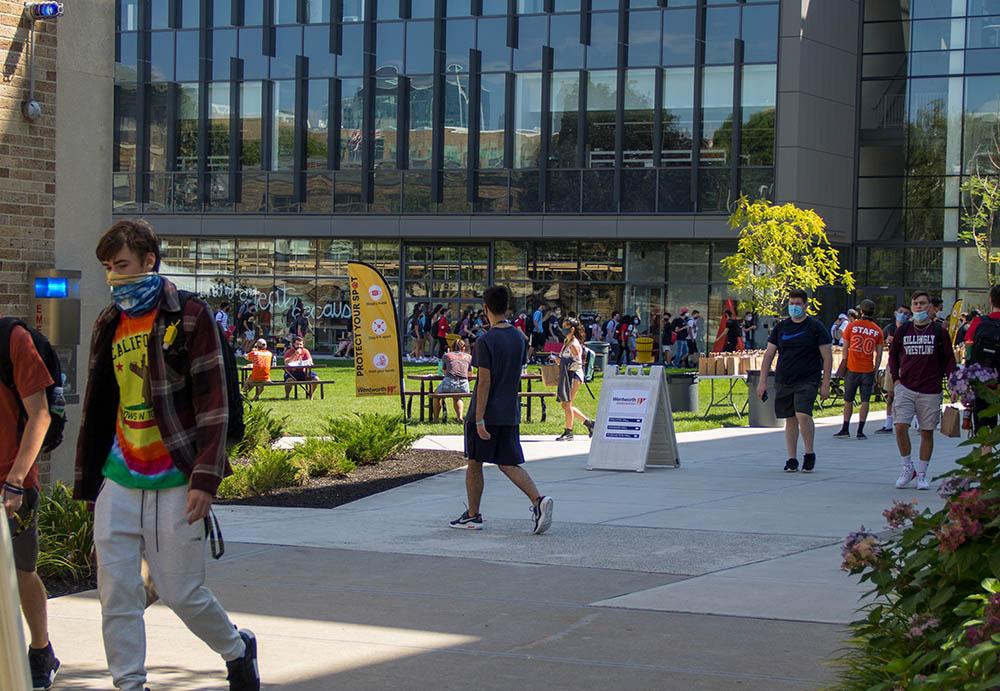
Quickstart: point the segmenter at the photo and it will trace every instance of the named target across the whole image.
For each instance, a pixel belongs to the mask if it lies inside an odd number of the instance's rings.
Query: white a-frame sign
[[[647,465],[678,467],[680,462],[665,374],[662,367],[612,366],[605,370],[596,423],[587,464],[587,470],[627,470],[643,472]]]

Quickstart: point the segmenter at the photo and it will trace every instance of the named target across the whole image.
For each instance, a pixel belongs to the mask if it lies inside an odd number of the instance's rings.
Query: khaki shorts
[[[893,417],[896,425],[909,425],[911,420],[916,416],[921,431],[933,431],[940,422],[942,399],[942,393],[928,394],[911,391],[898,381],[895,386],[893,405]]]
[[[891,374],[886,369],[883,379],[884,383],[883,385],[883,389],[887,396],[894,394],[895,384]]]

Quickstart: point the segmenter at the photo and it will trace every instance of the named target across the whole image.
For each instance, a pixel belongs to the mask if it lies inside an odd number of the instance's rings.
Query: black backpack
[[[971,358],[971,362],[990,368],[997,369],[1000,364],[1000,320],[993,319],[987,316],[982,316],[975,332]]]
[[[212,318],[219,333],[224,364],[228,405],[228,421],[227,444],[232,445],[242,441],[245,433],[243,394],[241,390],[235,352],[220,324]],[[189,299],[199,299],[198,294],[178,290],[182,313]]]
[[[0,381],[14,393],[21,411],[18,423],[18,437],[22,433],[27,416],[16,388],[10,351],[10,340],[14,326],[20,326],[30,334],[35,348],[46,367],[54,383],[45,389],[50,416],[50,424],[42,445],[42,451],[47,453],[56,449],[63,441],[64,429],[67,423],[62,373],[57,355],[46,337],[38,331],[29,327],[22,321],[15,318],[2,318],[0,322]]]

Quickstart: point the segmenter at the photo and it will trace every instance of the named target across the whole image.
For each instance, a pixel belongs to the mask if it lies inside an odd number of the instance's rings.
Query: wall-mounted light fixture
[[[35,22],[40,21],[54,20],[63,15],[64,7],[61,2],[29,2],[24,4],[24,12],[29,21],[29,28],[28,47],[30,51],[28,57],[29,86],[27,99],[22,102],[22,115],[30,122],[35,122],[42,116],[43,110],[41,104],[35,99],[34,88],[34,60],[35,56],[34,33]]]

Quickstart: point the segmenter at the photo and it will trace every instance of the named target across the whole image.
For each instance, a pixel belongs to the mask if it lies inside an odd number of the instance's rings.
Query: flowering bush
[[[846,537],[842,552],[842,567],[871,585],[872,603],[862,611],[862,618],[852,624],[851,648],[842,656],[838,688],[890,690],[901,689],[987,689],[1000,687],[1000,451],[984,456],[977,449],[958,462],[958,469],[946,474],[938,494],[946,501],[942,510],[918,512],[913,504],[897,501],[883,513],[891,532],[879,537],[863,529]],[[985,428],[966,445],[1000,447],[1000,429]],[[982,394],[994,405],[1000,400],[997,392],[986,389]]]
[[[970,408],[981,386],[997,383],[997,373],[994,369],[985,367],[977,363],[974,363],[955,370],[949,377],[948,384],[949,390],[953,395],[958,397],[966,408]]]

